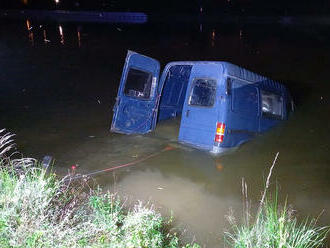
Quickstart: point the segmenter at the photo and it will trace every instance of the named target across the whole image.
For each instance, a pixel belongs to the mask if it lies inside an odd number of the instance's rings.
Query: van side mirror
[[[225,88],[225,93],[226,95],[230,95],[231,93],[231,80],[228,76],[227,78]]]

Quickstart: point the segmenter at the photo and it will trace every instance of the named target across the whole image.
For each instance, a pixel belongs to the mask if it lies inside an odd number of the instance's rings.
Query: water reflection
[[[71,24],[66,23],[62,24],[58,24],[55,26],[51,24],[44,25],[44,23],[32,26],[31,21],[26,19],[26,28],[28,31],[28,37],[31,44],[38,44],[41,40],[45,44],[52,42],[53,46],[57,44],[56,40],[63,46],[75,46],[81,48],[85,40],[94,38],[92,34],[99,31],[94,30],[81,25]],[[221,41],[218,37],[220,37],[220,32],[214,27],[211,29],[207,27],[205,29],[201,19],[198,28],[200,34],[196,35],[197,39],[189,40],[189,44],[196,44],[197,40],[201,46],[206,45],[206,41],[210,43],[207,45],[213,48],[217,46],[221,49],[220,47],[226,51],[228,51],[222,46]],[[231,39],[229,46],[235,45],[242,46],[244,50],[254,50],[250,48],[254,45],[247,38],[246,33],[243,33],[243,29],[238,29],[234,31],[239,33],[239,39],[235,38],[233,34],[228,35],[224,29],[221,33],[226,34],[221,38]],[[183,41],[192,38],[185,34],[187,36],[183,40],[176,43],[176,47],[187,46],[188,42]],[[113,35],[119,38],[121,35],[115,32],[113,27],[111,27],[106,31],[110,32],[106,35]],[[196,26],[190,26],[192,33],[195,31]],[[123,31],[121,27],[115,27],[115,30]],[[55,35],[59,35],[59,39],[54,39]],[[71,37],[73,33],[75,33],[75,37]],[[239,43],[240,39],[245,43]],[[241,46],[237,51],[241,52]],[[173,38],[167,37],[168,40]],[[133,32],[132,36],[136,35]],[[106,36],[101,38],[106,39]],[[35,29],[37,26],[40,28]],[[84,32],[82,32],[83,28],[84,27]]]
[[[81,35],[79,29],[77,32],[78,46],[79,47],[81,47]]]
[[[50,24],[46,25],[42,24],[32,26],[31,20],[27,19],[25,25],[28,32],[28,38],[29,42],[33,45],[38,45],[38,42],[42,41],[45,45],[51,43],[55,46],[57,42],[53,42],[54,40],[58,40],[62,46],[76,46],[80,48],[82,44],[83,35],[88,35],[82,33],[82,25],[77,25],[63,26],[62,24],[55,26]],[[60,37],[58,39],[51,40],[50,37],[55,37],[55,35]],[[73,32],[77,33],[75,38],[70,36],[70,35]],[[36,29],[34,28],[40,26]],[[66,36],[67,33],[67,38]]]
[[[49,43],[51,41],[47,39],[47,33],[45,29],[43,31],[43,39],[45,44]]]
[[[211,33],[211,46],[214,47],[215,45],[215,38],[216,36],[214,28]]]
[[[29,20],[27,18],[26,22],[26,26],[28,31],[30,31],[32,28]]]
[[[58,28],[59,29],[60,41],[61,44],[64,45],[64,40],[63,29],[61,25],[59,25]]]
[[[26,25],[28,32],[28,37],[30,42],[33,47],[34,45],[34,35],[32,31],[32,27],[33,28],[30,21],[27,19],[26,21]]]

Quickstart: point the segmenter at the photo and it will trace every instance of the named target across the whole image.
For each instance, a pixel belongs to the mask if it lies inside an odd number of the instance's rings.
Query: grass
[[[329,226],[321,227],[317,226],[317,219],[308,219],[308,218],[301,222],[298,221],[294,214],[294,210],[287,207],[287,202],[281,207],[278,201],[278,191],[276,191],[273,197],[267,195],[270,177],[276,161],[278,154],[277,154],[269,173],[266,184],[258,210],[253,220],[251,218],[249,203],[247,199],[247,188],[246,183],[242,180],[242,192],[244,197],[243,216],[243,223],[238,224],[233,214],[229,214],[227,218],[231,226],[231,230],[225,233],[226,244],[230,247],[235,248],[312,248],[325,247],[327,236],[329,232]]]
[[[260,214],[256,217],[254,222],[250,224],[247,223],[239,225],[235,222],[233,218],[229,218],[232,228],[232,233],[227,232],[226,235],[227,243],[229,247],[238,248],[310,248],[325,247],[326,238],[329,231],[329,227],[318,227],[315,219],[311,220],[306,219],[306,220],[299,223],[293,213],[293,211],[285,206],[281,208],[275,199],[266,200],[266,201]]]
[[[2,151],[0,159],[0,247],[108,247],[137,247],[187,247],[199,248],[196,243],[183,245],[176,234],[170,232],[170,221],[165,220],[151,205],[145,205],[139,202],[129,209],[124,207],[122,202],[118,196],[109,192],[104,194],[99,187],[92,187],[87,179],[77,180],[70,180],[70,175],[62,179],[57,178],[55,174],[46,172],[44,168],[36,163],[31,163],[32,159],[15,159],[7,153],[14,147],[10,134],[3,135],[4,130],[0,130],[0,147]]]

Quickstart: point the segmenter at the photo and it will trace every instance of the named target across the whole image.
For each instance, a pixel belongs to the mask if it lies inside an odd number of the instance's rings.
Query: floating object
[[[172,62],[166,65],[161,75],[159,61],[132,51],[128,51],[117,95],[111,127],[112,132],[127,134],[145,134],[155,129],[157,122],[181,115],[181,121],[178,140],[180,143],[217,154],[229,151],[252,139],[258,134],[266,131],[286,120],[293,109],[293,102],[289,92],[285,86],[270,79],[247,70],[231,63],[220,61],[188,61]]]

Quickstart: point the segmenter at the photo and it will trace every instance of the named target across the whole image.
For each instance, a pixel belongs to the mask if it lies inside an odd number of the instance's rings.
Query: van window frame
[[[268,90],[261,89],[259,90],[260,94],[260,109],[261,117],[263,118],[275,120],[283,120],[284,118],[284,98],[282,95],[272,91]],[[262,108],[263,103],[262,101],[262,97],[264,92],[270,94],[275,95],[279,97],[280,97],[281,101],[281,115],[273,114],[268,112],[264,112]]]
[[[217,79],[208,77],[195,77],[197,78],[193,78],[190,89],[189,90],[188,101],[188,105],[192,107],[205,108],[213,108],[215,105],[217,97]],[[209,106],[198,105],[190,104],[191,99],[191,95],[193,90],[195,86],[195,84],[197,80],[211,80],[215,82],[215,92],[213,104]]]
[[[146,70],[133,66],[132,66],[128,68],[125,80],[125,83],[122,92],[125,97],[127,97],[143,101],[150,101],[154,98],[155,92],[156,89],[153,89],[153,83],[154,77],[152,72]],[[150,93],[148,98],[141,97],[137,96],[133,96],[126,93],[125,92],[129,71],[132,69],[137,70],[148,74],[151,78]]]

